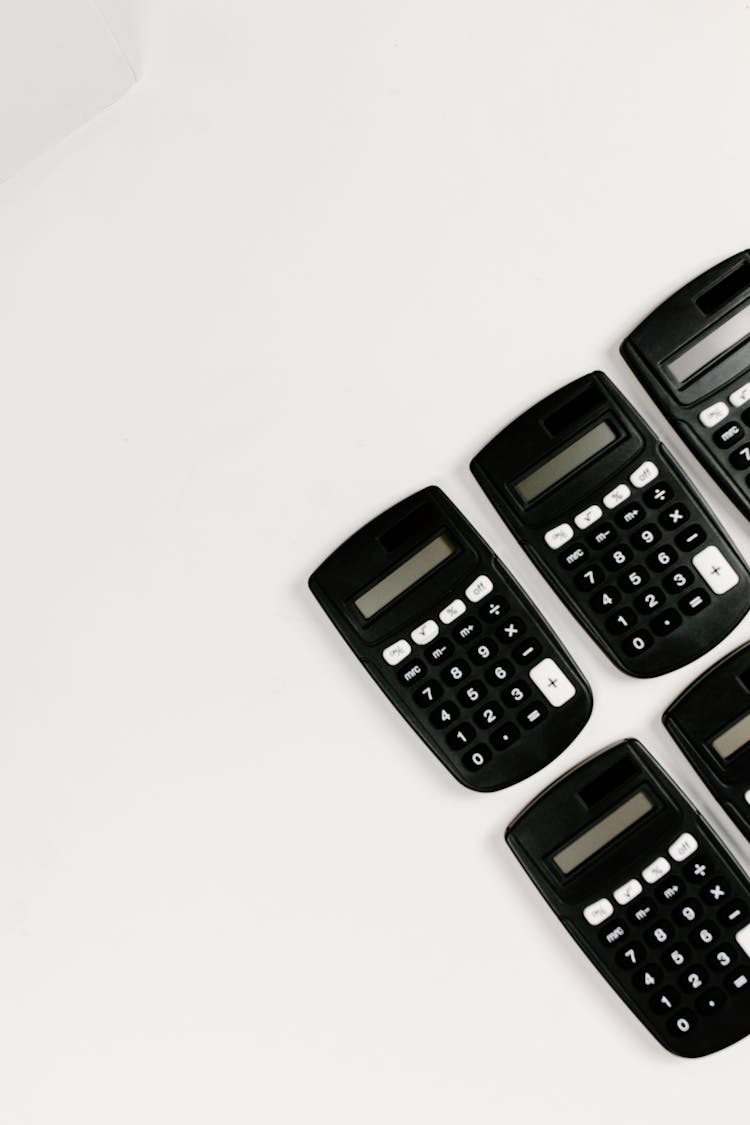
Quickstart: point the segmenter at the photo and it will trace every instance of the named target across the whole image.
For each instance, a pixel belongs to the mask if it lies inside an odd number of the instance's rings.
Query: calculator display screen
[[[524,478],[516,483],[514,487],[523,502],[530,503],[571,473],[579,468],[616,440],[617,435],[608,422],[602,421],[569,444]]]
[[[441,533],[409,558],[355,599],[354,604],[365,619],[369,619],[392,602],[396,598],[427,575],[440,564],[454,554],[457,548],[452,539],[445,533]]]
[[[553,857],[553,861],[563,874],[569,874],[654,809],[654,804],[646,794],[642,791],[635,794],[583,833]]]
[[[736,722],[719,736],[713,740],[712,746],[722,759],[727,760],[750,743],[750,713]]]
[[[696,372],[750,335],[750,305],[746,305],[729,318],[684,351],[675,359],[666,365],[668,371],[677,382],[681,384],[693,376]]]

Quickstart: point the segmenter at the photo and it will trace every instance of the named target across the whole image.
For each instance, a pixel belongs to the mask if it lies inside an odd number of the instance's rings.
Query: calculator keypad
[[[462,594],[442,604],[382,650],[382,658],[402,687],[414,688],[412,697],[432,735],[442,739],[450,752],[458,756],[465,770],[474,774],[488,766],[494,755],[517,742],[524,732],[548,722],[551,711],[564,706],[576,696],[576,689],[541,640],[530,629],[530,624],[495,588],[491,578],[483,574],[474,579]]]
[[[734,877],[721,871],[722,865],[692,833],[684,832],[660,855],[611,891],[582,909],[584,927],[597,936],[605,958],[641,1010],[649,1009],[670,1038],[685,1038],[731,1003],[735,996],[750,997],[750,903]]]
[[[717,546],[707,543],[708,536],[698,514],[677,493],[677,487],[654,461],[647,460],[630,473],[628,483],[622,482],[559,527],[588,529],[580,539],[572,535],[560,542],[549,534],[545,537],[551,552],[556,554],[565,582],[582,594],[593,615],[631,663],[637,666],[639,657],[705,609],[739,582],[739,576]]]

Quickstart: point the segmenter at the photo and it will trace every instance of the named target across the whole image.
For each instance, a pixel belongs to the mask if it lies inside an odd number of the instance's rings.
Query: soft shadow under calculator
[[[744,251],[706,271],[667,299],[632,332],[620,347],[624,358],[675,429],[744,514],[750,518],[750,252]]]
[[[429,487],[396,504],[345,541],[310,577],[310,588],[338,630],[382,689],[433,752],[460,782],[475,790],[492,791],[526,778],[558,756],[584,727],[592,708],[590,688],[558,639],[491,550],[438,487]]]
[[[505,833],[510,848],[571,935],[629,1007],[663,1046],[684,1057],[702,1056],[726,1047],[750,1033],[750,883],[730,853],[670,778],[636,740],[627,740],[587,760],[552,785],[521,813]]]
[[[750,644],[745,644],[709,669],[685,690],[663,715],[664,724],[713,795],[746,836],[750,839]]]
[[[681,667],[712,648],[737,625],[749,608],[750,584],[746,567],[715,518],[652,431],[602,372],[591,373],[558,390],[505,427],[472,461],[471,470],[501,516],[584,627],[621,669],[634,676],[651,677]]]

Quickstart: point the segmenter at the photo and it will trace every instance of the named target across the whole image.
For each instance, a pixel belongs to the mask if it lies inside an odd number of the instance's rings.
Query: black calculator
[[[622,354],[647,391],[696,456],[745,515],[750,518],[750,252],[744,251],[707,271],[674,294],[645,319],[622,344]]]
[[[680,790],[637,740],[627,740],[594,756],[558,780],[525,809],[509,827],[505,836],[511,849],[567,930],[629,1007],[663,1046],[684,1057],[703,1056],[727,1046],[750,1033],[750,883],[727,849]]]
[[[583,728],[593,707],[590,688],[554,633],[480,536],[439,488],[431,486],[403,500],[358,530],[311,575],[309,586],[329,617],[377,683],[438,758],[462,784],[479,791],[495,791],[527,777],[559,755]]]
[[[472,461],[471,470],[503,519],[584,627],[623,671],[638,677],[651,677],[681,667],[712,648],[735,627],[749,609],[750,583],[745,566],[727,536],[654,433],[603,373],[595,372],[571,382],[534,406],[501,431]]]
[[[750,839],[750,644],[745,644],[712,667],[687,688],[665,712],[663,718],[664,724],[711,792],[745,835]]]

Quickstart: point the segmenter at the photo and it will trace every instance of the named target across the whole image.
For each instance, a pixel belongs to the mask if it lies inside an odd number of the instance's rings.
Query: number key
[[[663,579],[665,587],[668,591],[675,593],[679,593],[693,582],[693,574],[685,567],[678,567]]]
[[[660,1013],[668,1014],[676,1008],[680,1000],[679,992],[670,986],[661,989],[651,997],[650,1003],[653,1010]]]
[[[665,965],[669,969],[680,968],[685,965],[688,958],[692,955],[687,945],[678,943],[666,951],[662,959]]]
[[[489,660],[497,653],[498,649],[494,641],[486,639],[474,645],[469,651],[470,659],[476,664],[480,665],[485,663]]]
[[[475,681],[467,684],[460,689],[458,693],[458,700],[465,706],[469,706],[475,704],[483,699],[487,692],[485,685],[479,681]]]
[[[691,924],[698,920],[703,912],[700,904],[697,900],[691,899],[675,909],[673,916],[676,922],[680,925],[686,925]]]
[[[680,979],[680,983],[683,990],[690,992],[698,992],[704,987],[707,981],[707,974],[700,966],[692,966],[684,973]]]
[[[652,570],[659,572],[666,570],[676,562],[678,557],[677,552],[672,546],[667,545],[651,555],[648,560],[649,565]]]
[[[575,580],[575,584],[580,590],[587,591],[594,589],[604,581],[605,573],[601,566],[596,564],[588,567],[577,575]]]
[[[643,652],[650,648],[653,643],[653,638],[648,631],[644,629],[632,634],[623,644],[623,648],[628,655],[634,656],[638,656]]]
[[[480,728],[486,729],[492,726],[499,720],[501,713],[500,709],[493,705],[487,705],[474,715],[474,720]]]
[[[750,444],[746,443],[737,449],[731,454],[729,459],[732,466],[739,470],[746,470],[750,465]]]
[[[657,966],[652,964],[644,967],[633,976],[633,984],[638,991],[647,992],[658,986],[663,978],[663,974]]]
[[[482,768],[488,761],[490,757],[490,753],[484,746],[479,746],[474,748],[471,752],[464,754],[461,760],[465,769],[470,772],[476,772]]]
[[[710,924],[705,924],[692,932],[690,936],[690,940],[695,947],[699,949],[705,948],[714,944],[718,937],[719,933],[718,929]]]
[[[619,585],[626,591],[637,589],[648,579],[648,572],[643,566],[637,565],[620,578]]]
[[[518,681],[505,689],[502,694],[502,698],[505,703],[511,706],[517,706],[526,701],[530,693],[529,685],[523,681]]]
[[[616,961],[624,968],[633,968],[639,966],[646,957],[645,947],[639,942],[633,942],[621,949],[620,949],[616,956]]]
[[[636,624],[636,616],[632,609],[628,608],[624,608],[607,619],[606,626],[609,632],[617,635],[625,632]]]
[[[645,938],[649,945],[656,947],[663,945],[669,942],[672,936],[672,931],[666,922],[660,922],[648,928],[645,932]]]
[[[604,565],[610,570],[617,570],[628,564],[633,559],[633,554],[628,548],[621,545],[610,550],[603,556]]]
[[[475,732],[473,727],[468,723],[461,723],[446,735],[446,740],[450,748],[454,750],[461,750],[468,746],[475,738]]]
[[[658,588],[653,588],[640,594],[635,600],[635,606],[639,613],[647,614],[652,612],[664,604],[665,596]]]
[[[463,680],[470,672],[469,666],[464,660],[457,660],[448,666],[442,673],[442,678],[446,684],[454,684]]]
[[[501,660],[494,663],[491,669],[486,673],[486,677],[491,684],[504,683],[510,677],[514,670],[513,666],[509,660]]]
[[[422,707],[427,707],[434,703],[442,697],[443,689],[441,685],[436,681],[432,680],[427,682],[415,692],[413,697],[416,704]]]
[[[730,968],[738,959],[738,955],[733,947],[727,945],[723,945],[711,951],[709,959],[709,963],[714,965],[719,969]]]
[[[615,587],[605,587],[594,595],[591,599],[590,603],[591,607],[595,612],[600,613],[606,612],[616,605],[621,601],[621,595]]]
[[[432,712],[430,716],[430,721],[432,725],[439,729],[443,729],[449,726],[457,720],[459,716],[459,708],[454,702],[447,701]]]
[[[634,534],[631,538],[631,542],[637,550],[644,550],[652,546],[659,541],[662,533],[656,525],[646,525]]]

